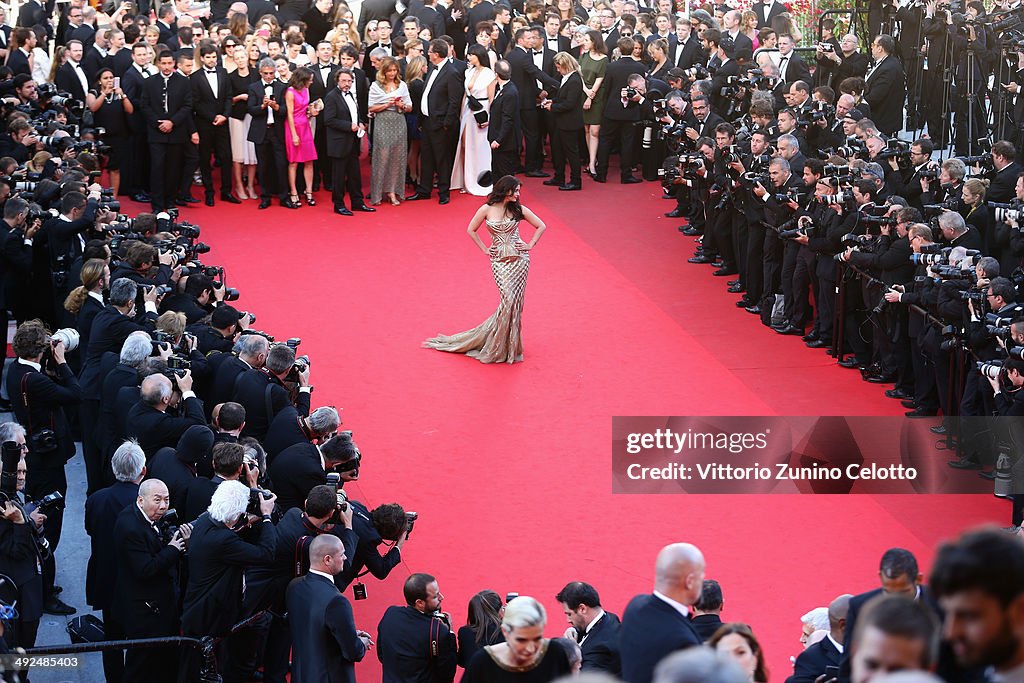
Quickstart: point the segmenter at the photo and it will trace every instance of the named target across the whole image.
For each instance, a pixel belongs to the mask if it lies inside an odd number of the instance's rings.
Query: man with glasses
[[[271,204],[271,197],[276,194],[280,199],[281,205],[290,208],[299,208],[288,198],[287,179],[287,160],[284,144],[286,113],[282,106],[284,102],[286,86],[277,79],[275,65],[271,58],[263,58],[259,63],[260,80],[250,86],[248,92],[248,111],[252,119],[247,139],[255,145],[257,158],[261,197],[259,209],[267,209]]]
[[[906,92],[903,68],[893,54],[895,50],[895,43],[893,37],[883,34],[876,37],[871,45],[872,54],[875,64],[865,75],[865,90],[863,98],[870,106],[872,117],[881,132],[889,136],[895,135],[903,126],[903,109]],[[930,137],[935,138],[940,133],[929,125]],[[941,55],[937,62],[932,63],[942,63]],[[944,130],[946,125],[940,126]]]
[[[645,66],[632,58],[634,43],[632,38],[623,37],[618,40],[617,46],[621,57],[610,64],[607,69],[605,79],[610,94],[603,114],[598,149],[595,180],[602,183],[606,181],[611,150],[617,140],[620,151],[620,177],[623,185],[643,182],[632,175],[636,122],[640,120],[640,101],[645,97],[641,94],[629,95],[627,86],[631,78],[636,75],[644,76],[647,70]]]
[[[601,23],[601,33],[606,45],[607,51],[610,55],[617,46],[619,37],[619,22],[613,10],[607,8],[600,10],[599,16]]]

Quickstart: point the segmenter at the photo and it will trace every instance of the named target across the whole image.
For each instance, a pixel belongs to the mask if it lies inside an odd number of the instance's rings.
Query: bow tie
[[[532,53],[534,55],[542,55],[544,51],[540,50],[533,50]]]
[[[390,47],[391,45],[391,43],[389,42],[387,43],[379,43],[379,46],[382,47]]]
[[[205,73],[212,74],[216,74],[217,72],[218,71],[214,68],[215,69],[204,69]]]

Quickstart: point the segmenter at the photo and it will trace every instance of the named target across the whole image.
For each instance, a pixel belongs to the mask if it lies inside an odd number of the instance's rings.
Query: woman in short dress
[[[297,166],[302,163],[306,190],[305,194],[306,204],[314,207],[316,203],[311,190],[313,182],[313,163],[317,158],[309,116],[309,87],[313,79],[312,71],[305,67],[298,67],[291,76],[285,95],[287,113],[285,149],[288,160],[288,176],[291,202],[296,208],[299,204],[299,197],[296,185]]]
[[[247,139],[251,121],[251,117],[247,110],[248,88],[258,77],[256,70],[252,68],[248,47],[241,43],[234,48],[234,61],[237,68],[228,75],[231,86],[232,102],[230,117],[228,123],[232,154],[232,167],[235,190],[235,195],[241,199],[258,199],[259,195],[254,186],[256,178],[257,161],[254,144]]]
[[[579,61],[583,80],[585,98],[583,112],[589,158],[588,173],[592,176],[596,174],[596,163],[601,121],[608,91],[604,86],[605,75],[608,65],[606,47],[600,31],[590,30],[583,39],[581,57]]]

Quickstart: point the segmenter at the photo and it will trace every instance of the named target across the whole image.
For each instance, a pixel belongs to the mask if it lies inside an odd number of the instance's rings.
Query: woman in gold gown
[[[525,289],[530,264],[529,253],[539,240],[547,226],[529,209],[519,204],[521,183],[514,176],[504,176],[496,182],[485,204],[479,208],[471,220],[467,232],[482,252],[490,257],[491,267],[500,298],[497,310],[485,321],[473,329],[452,335],[441,335],[427,340],[422,344],[427,348],[456,353],[464,353],[484,363],[513,363],[523,361],[521,322]],[[519,223],[524,220],[535,228],[532,238],[528,244],[519,235]],[[489,247],[484,244],[478,233],[485,225],[492,239]]]

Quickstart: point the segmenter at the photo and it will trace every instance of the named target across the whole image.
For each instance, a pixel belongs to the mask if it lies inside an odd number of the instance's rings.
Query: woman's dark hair
[[[294,89],[305,88],[313,81],[313,74],[311,70],[305,67],[300,67],[295,70],[290,79],[288,85]]]
[[[601,32],[596,30],[590,29],[587,34],[591,41],[593,46],[593,51],[603,55],[607,55],[607,47]]]
[[[496,632],[500,632],[501,621],[500,612],[502,605],[501,597],[493,590],[485,589],[474,595],[469,601],[468,608],[467,625],[473,629],[476,643],[490,643]]]
[[[521,182],[512,175],[506,175],[496,181],[493,186],[492,191],[485,202],[489,205],[493,205],[504,202],[509,194],[522,185]],[[515,220],[523,220],[523,215],[522,208],[519,202],[507,202],[506,209]]]
[[[467,64],[469,55],[475,55],[478,59],[481,67],[490,67],[490,63],[488,54],[486,50],[483,46],[475,43],[467,48],[466,52]]]
[[[756,658],[757,663],[753,676],[754,683],[768,683],[768,672],[765,664],[763,651],[750,626],[745,623],[724,623],[705,644],[714,649],[718,642],[726,636],[732,634],[738,635],[745,639]]]
[[[114,73],[112,69],[107,67],[103,67],[96,73],[95,80],[95,86],[99,92],[101,79],[104,73]]]

